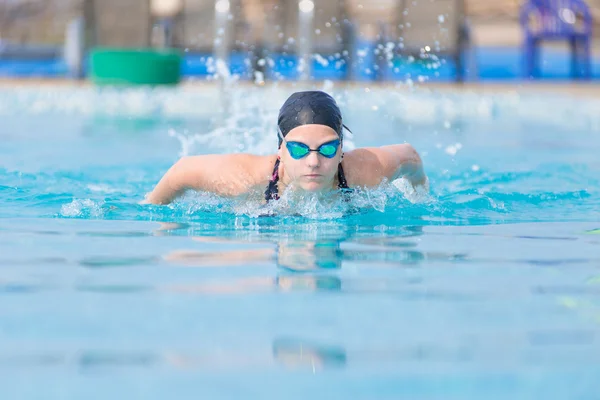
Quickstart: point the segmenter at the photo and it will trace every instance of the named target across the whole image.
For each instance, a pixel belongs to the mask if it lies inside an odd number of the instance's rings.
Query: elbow
[[[406,163],[410,165],[412,170],[416,173],[422,171],[422,160],[419,154],[415,148],[411,144],[406,144],[405,151],[404,159],[406,160]]]
[[[405,151],[405,159],[411,163],[417,165],[422,165],[422,161],[420,156],[416,149],[410,144],[406,143],[404,151]]]
[[[410,175],[410,179],[414,187],[415,186],[428,187],[428,179],[426,174],[424,170],[422,160],[419,154],[410,144],[410,161],[412,165],[410,169],[411,171]]]
[[[397,171],[398,175],[406,178],[415,186],[427,185],[427,177],[424,171],[421,157],[415,148],[409,144],[404,144],[401,149],[400,160],[401,160],[399,168]]]

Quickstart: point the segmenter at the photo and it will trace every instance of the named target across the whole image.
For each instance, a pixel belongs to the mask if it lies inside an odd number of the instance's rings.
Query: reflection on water
[[[240,293],[274,291],[334,291],[375,292],[396,291],[407,285],[421,282],[418,278],[405,277],[400,283],[383,278],[362,279],[355,282],[341,276],[344,264],[369,266],[374,262],[379,267],[414,267],[425,261],[451,262],[465,260],[465,254],[418,251],[416,240],[423,232],[421,226],[406,226],[387,229],[379,225],[370,230],[366,227],[350,227],[345,224],[308,224],[291,226],[274,236],[273,229],[279,229],[268,222],[264,225],[259,224],[250,229],[210,231],[186,224],[162,223],[155,234],[160,235],[191,236],[190,247],[199,242],[205,248],[220,244],[255,243],[269,247],[260,249],[246,249],[230,248],[220,251],[195,250],[191,249],[172,251],[162,256],[164,260],[175,265],[204,268],[224,267],[228,268],[258,265],[270,266],[275,265],[276,269],[264,276],[230,279],[225,282],[209,282],[172,286],[167,289],[190,293]],[[434,292],[427,296],[436,296]]]
[[[266,346],[234,345],[224,348],[191,348],[183,350],[167,349],[152,351],[148,350],[116,349],[94,350],[88,349],[65,351],[33,351],[22,349],[3,352],[0,356],[0,370],[7,368],[13,370],[39,368],[75,367],[82,372],[117,369],[147,369],[165,367],[181,370],[204,370],[271,367],[300,372],[309,371],[313,373],[350,367],[369,366],[426,366],[439,368],[474,367],[488,357],[494,355],[506,365],[518,366],[526,357],[530,366],[545,366],[548,362],[571,363],[580,361],[583,353],[588,362],[596,364],[600,361],[599,354],[590,350],[596,343],[597,331],[588,329],[563,328],[559,329],[535,329],[527,332],[520,338],[506,338],[505,344],[511,344],[508,348],[493,342],[472,343],[465,340],[447,344],[439,340],[415,339],[390,343],[375,343],[363,346],[346,346],[298,336],[277,336],[272,339],[270,349]]]
[[[74,365],[82,370],[95,368],[136,367],[148,367],[157,365],[161,361],[161,357],[151,353],[145,352],[120,352],[80,351],[72,353],[61,353],[57,352],[51,353],[26,354],[12,355],[5,354],[0,357],[0,367],[22,368],[41,367],[50,367]]]
[[[160,352],[120,350],[85,350],[69,352],[7,353],[0,356],[0,368],[66,367],[75,366],[82,372],[102,369],[155,368],[161,366],[165,366],[177,369],[232,368],[247,366],[279,366],[296,369],[308,367],[314,371],[326,368],[343,367],[347,362],[346,350],[342,347],[321,345],[311,341],[294,338],[275,338],[272,342],[271,353],[266,348],[262,349],[243,348],[238,350],[179,351],[167,350]]]
[[[305,272],[318,270],[322,269],[327,270],[333,270],[341,268],[344,254],[340,247],[340,241],[324,240],[312,241],[288,240],[276,243],[277,248],[276,252],[276,262],[279,268],[297,272]]]
[[[96,256],[92,257],[85,257],[79,261],[79,265],[83,267],[92,268],[129,267],[140,265],[147,265],[158,261],[157,257],[125,257],[103,256]]]
[[[316,369],[344,367],[347,363],[347,353],[344,348],[337,346],[330,346],[322,345],[306,340],[295,338],[278,338],[273,341],[273,356],[278,363],[286,367],[297,368],[310,367],[314,372]]]

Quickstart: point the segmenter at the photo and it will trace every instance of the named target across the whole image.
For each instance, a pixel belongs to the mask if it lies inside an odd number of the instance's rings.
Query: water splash
[[[71,202],[72,203],[65,204],[61,207],[60,214],[63,217],[75,217],[100,218],[104,216],[103,203],[101,202],[96,202],[90,199],[84,199],[80,200],[76,199]]]

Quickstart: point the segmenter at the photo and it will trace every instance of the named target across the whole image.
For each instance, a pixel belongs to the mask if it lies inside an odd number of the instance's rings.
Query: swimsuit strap
[[[267,188],[265,192],[265,199],[268,203],[271,200],[278,200],[279,198],[278,189],[277,184],[279,180],[279,175],[278,171],[280,163],[280,161],[278,158],[275,163],[272,175]],[[338,189],[350,189],[347,182],[343,169],[341,162],[338,166]]]
[[[265,192],[265,199],[267,202],[271,200],[277,200],[279,199],[277,183],[278,183],[279,177],[278,171],[280,163],[280,161],[278,158],[275,163],[272,175],[267,188]]]
[[[349,189],[342,165],[341,161],[338,166],[338,188],[343,189]]]

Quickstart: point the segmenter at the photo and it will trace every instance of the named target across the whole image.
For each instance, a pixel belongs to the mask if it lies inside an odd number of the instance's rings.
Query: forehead
[[[315,124],[305,125],[299,126],[291,130],[285,138],[289,141],[301,141],[307,143],[321,143],[332,140],[339,139],[337,132],[330,127],[325,125]]]

